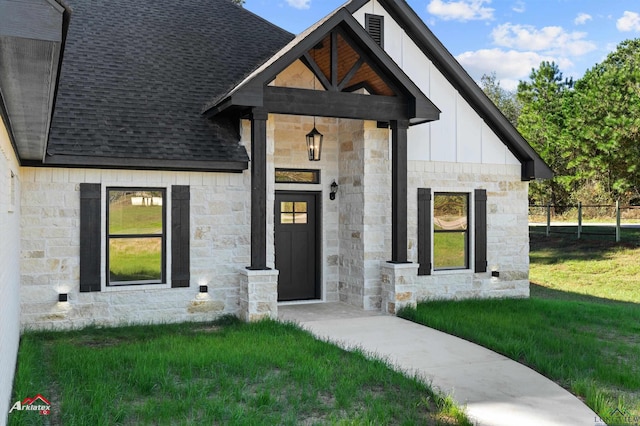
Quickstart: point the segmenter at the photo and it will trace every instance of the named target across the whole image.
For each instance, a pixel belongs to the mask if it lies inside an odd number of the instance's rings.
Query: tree
[[[572,112],[568,120],[568,130],[573,137],[573,146],[575,153],[572,163],[583,181],[599,187],[610,195],[610,199],[620,199],[624,202],[640,197],[640,39],[624,41],[601,63],[588,70],[576,84]]]
[[[511,123],[514,127],[517,126],[518,118],[521,110],[521,106],[514,92],[509,91],[501,87],[494,71],[490,75],[484,74],[481,78],[481,87],[483,91],[493,102]]]
[[[551,168],[554,172],[554,179],[547,181],[537,182],[530,185],[530,201],[536,203],[550,202],[555,205],[565,204],[569,201],[571,193],[571,185],[574,180],[568,165],[572,153],[567,140],[567,135],[565,131],[565,118],[567,106],[571,104],[573,80],[564,80],[558,66],[553,62],[543,61],[537,70],[533,69],[529,77],[529,82],[520,81],[518,86],[517,97],[522,106],[521,112],[518,119],[518,130]]]

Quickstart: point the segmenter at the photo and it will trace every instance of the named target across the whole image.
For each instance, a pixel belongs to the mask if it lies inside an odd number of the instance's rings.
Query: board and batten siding
[[[0,116],[0,239],[2,243],[0,247],[0,300],[2,304],[0,310],[0,424],[4,424],[10,407],[12,386],[16,364],[19,341],[20,325],[20,208],[19,200],[20,190],[19,167],[6,129],[3,121]]]
[[[425,55],[407,34],[376,0],[372,0],[353,14],[364,28],[366,14],[374,14],[384,16],[384,49],[422,91],[442,112],[438,121],[410,127],[408,133],[408,158],[422,161],[510,165],[519,165],[520,163],[482,119],[468,104],[461,95]]]

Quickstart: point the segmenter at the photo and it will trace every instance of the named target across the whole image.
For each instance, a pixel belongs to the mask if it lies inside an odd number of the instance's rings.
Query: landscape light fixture
[[[67,302],[68,300],[68,293],[60,293],[58,296],[58,302]]]
[[[206,285],[200,285],[199,288],[199,292],[202,293],[208,293],[208,286]]]

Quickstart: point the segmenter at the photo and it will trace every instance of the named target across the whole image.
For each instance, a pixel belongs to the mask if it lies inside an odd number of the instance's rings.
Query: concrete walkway
[[[296,322],[317,336],[334,342],[346,348],[358,347],[388,360],[402,370],[417,373],[431,383],[434,388],[452,396],[457,403],[465,407],[469,417],[479,425],[506,426],[543,425],[584,426],[603,425],[596,414],[574,396],[556,384],[530,369],[499,354],[453,336],[392,316],[362,310],[340,303],[279,306],[279,316],[281,320]]]

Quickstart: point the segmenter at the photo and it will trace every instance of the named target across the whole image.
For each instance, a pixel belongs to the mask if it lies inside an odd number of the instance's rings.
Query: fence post
[[[578,218],[577,237],[579,239],[581,239],[582,227],[582,204],[580,201],[578,204]]]
[[[551,215],[550,211],[551,207],[550,203],[547,203],[546,210],[547,225],[546,228],[546,237],[549,237],[550,235],[551,219]]]
[[[616,201],[616,242],[620,242],[621,238],[621,218],[620,205],[619,201],[620,200]]]

